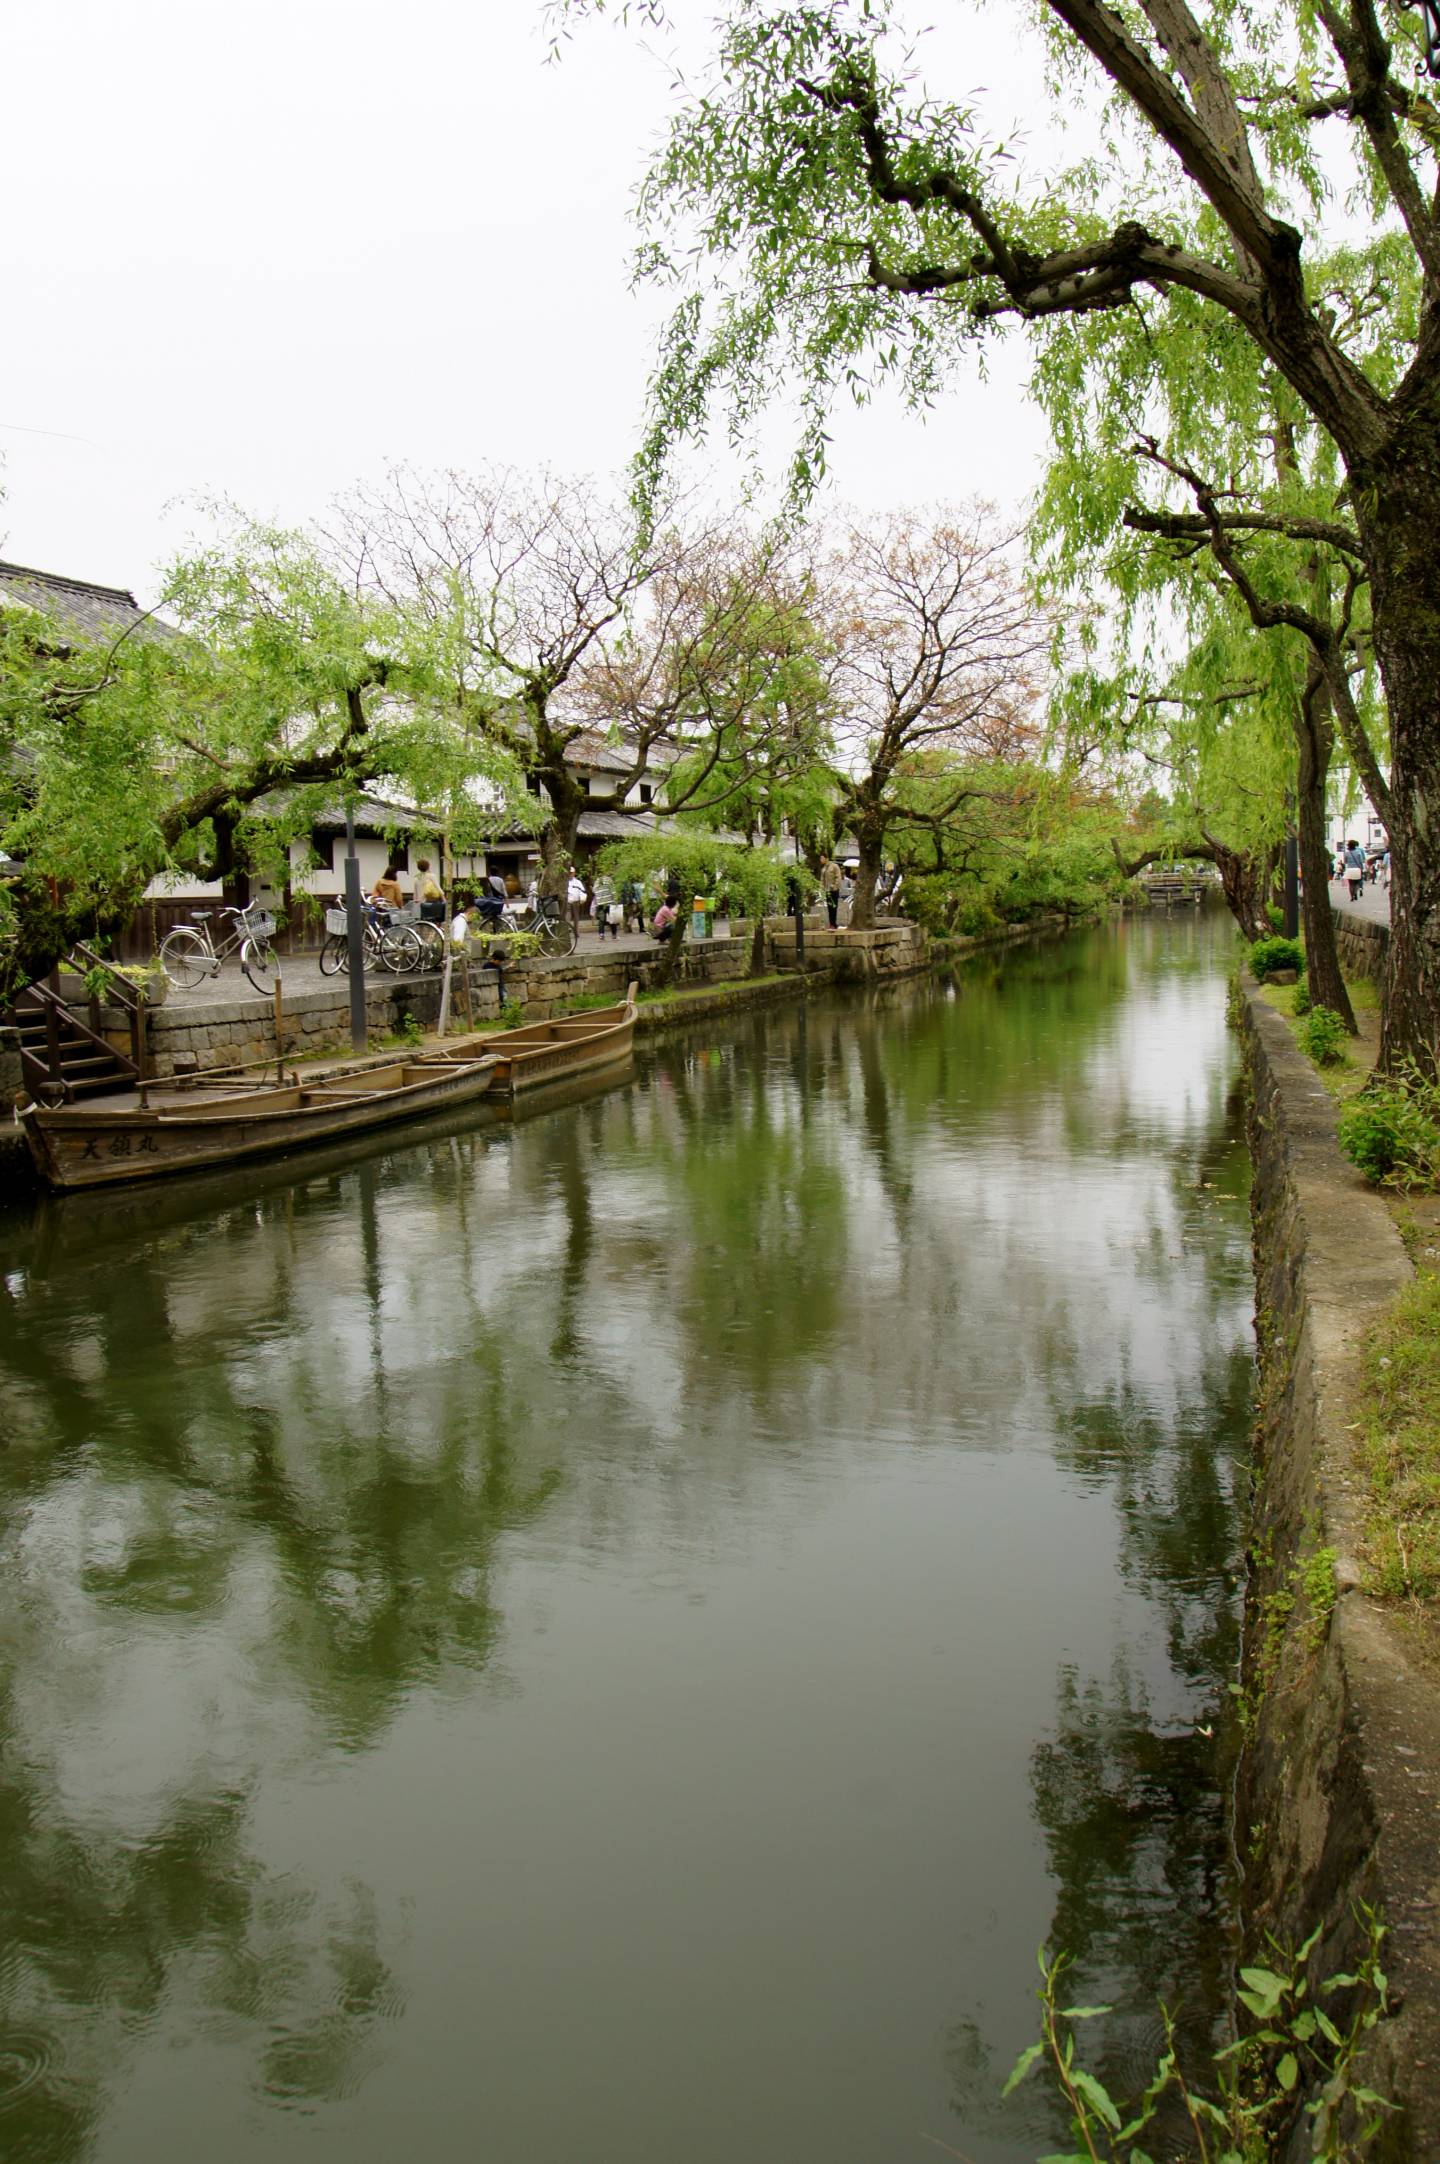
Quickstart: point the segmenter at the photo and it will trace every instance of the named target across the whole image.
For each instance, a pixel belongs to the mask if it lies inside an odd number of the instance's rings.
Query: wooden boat
[[[466,1041],[466,1046],[453,1048],[452,1056],[463,1056],[472,1043],[479,1056],[492,1056],[500,1062],[495,1088],[511,1098],[533,1088],[594,1072],[629,1059],[633,1051],[637,984],[631,982],[624,1000],[611,1006]]]
[[[111,1109],[96,1103],[49,1108],[30,1103],[18,1114],[41,1175],[53,1187],[72,1190],[227,1164],[339,1137],[483,1098],[495,1083],[499,1062],[484,1056],[461,1063],[419,1055],[412,1059],[337,1069],[314,1079],[276,1086],[229,1084],[222,1094],[176,1095]]]
[[[405,1058],[346,1064],[310,1079],[270,1085],[215,1078],[208,1091],[157,1085],[132,1104],[109,1108],[100,1103],[54,1107],[28,1104],[18,1113],[40,1174],[50,1185],[67,1191],[153,1178],[164,1174],[217,1167],[347,1136],[487,1098],[506,1100],[532,1088],[598,1073],[628,1060],[633,1046],[634,984],[623,1003],[576,1017],[468,1039]]]

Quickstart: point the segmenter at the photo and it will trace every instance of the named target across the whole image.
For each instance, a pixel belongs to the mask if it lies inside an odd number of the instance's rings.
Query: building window
[[[642,805],[649,806],[653,800],[653,788],[650,783],[642,782],[639,786],[639,798]]]
[[[312,850],[318,862],[318,867],[332,872],[335,867],[334,855],[336,836],[333,831],[314,829],[310,838]]]

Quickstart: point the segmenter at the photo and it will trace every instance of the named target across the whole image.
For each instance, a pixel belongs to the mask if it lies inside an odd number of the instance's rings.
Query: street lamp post
[[[361,886],[352,807],[346,806],[345,906],[352,1048],[357,1055],[366,1053],[368,1041],[364,970],[364,937]]]

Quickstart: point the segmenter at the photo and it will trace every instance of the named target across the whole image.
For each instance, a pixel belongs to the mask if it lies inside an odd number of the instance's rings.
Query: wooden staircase
[[[132,989],[113,980],[109,996],[128,1009],[132,1050],[129,1055],[115,1049],[101,1033],[99,1000],[87,991],[83,977],[68,966],[29,986],[2,1019],[18,1031],[23,1080],[32,1096],[40,1103],[58,1104],[134,1088],[144,1075],[144,1021],[142,1004]],[[85,950],[76,950],[84,967],[99,959]]]

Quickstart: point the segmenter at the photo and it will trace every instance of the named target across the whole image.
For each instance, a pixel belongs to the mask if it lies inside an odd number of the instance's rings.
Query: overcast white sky
[[[614,473],[633,451],[659,302],[628,290],[630,196],[671,100],[665,53],[601,24],[580,32],[560,66],[549,65],[539,0],[251,0],[243,9],[204,0],[23,0],[9,17],[3,287],[10,328],[0,373],[0,555],[154,595],[157,571],[197,524],[188,498],[224,493],[253,513],[298,522],[391,461],[464,467],[492,459]],[[891,406],[843,416],[837,424],[833,486],[845,499],[872,505],[982,494],[1013,505],[1033,483],[1043,435],[1023,396],[1023,348],[996,352],[989,381],[964,380],[927,422]],[[926,76],[952,96],[987,86],[1000,130],[1035,105],[1036,74],[1018,50],[1009,0],[991,0],[927,42]],[[680,36],[700,38],[712,0],[676,0]]]

